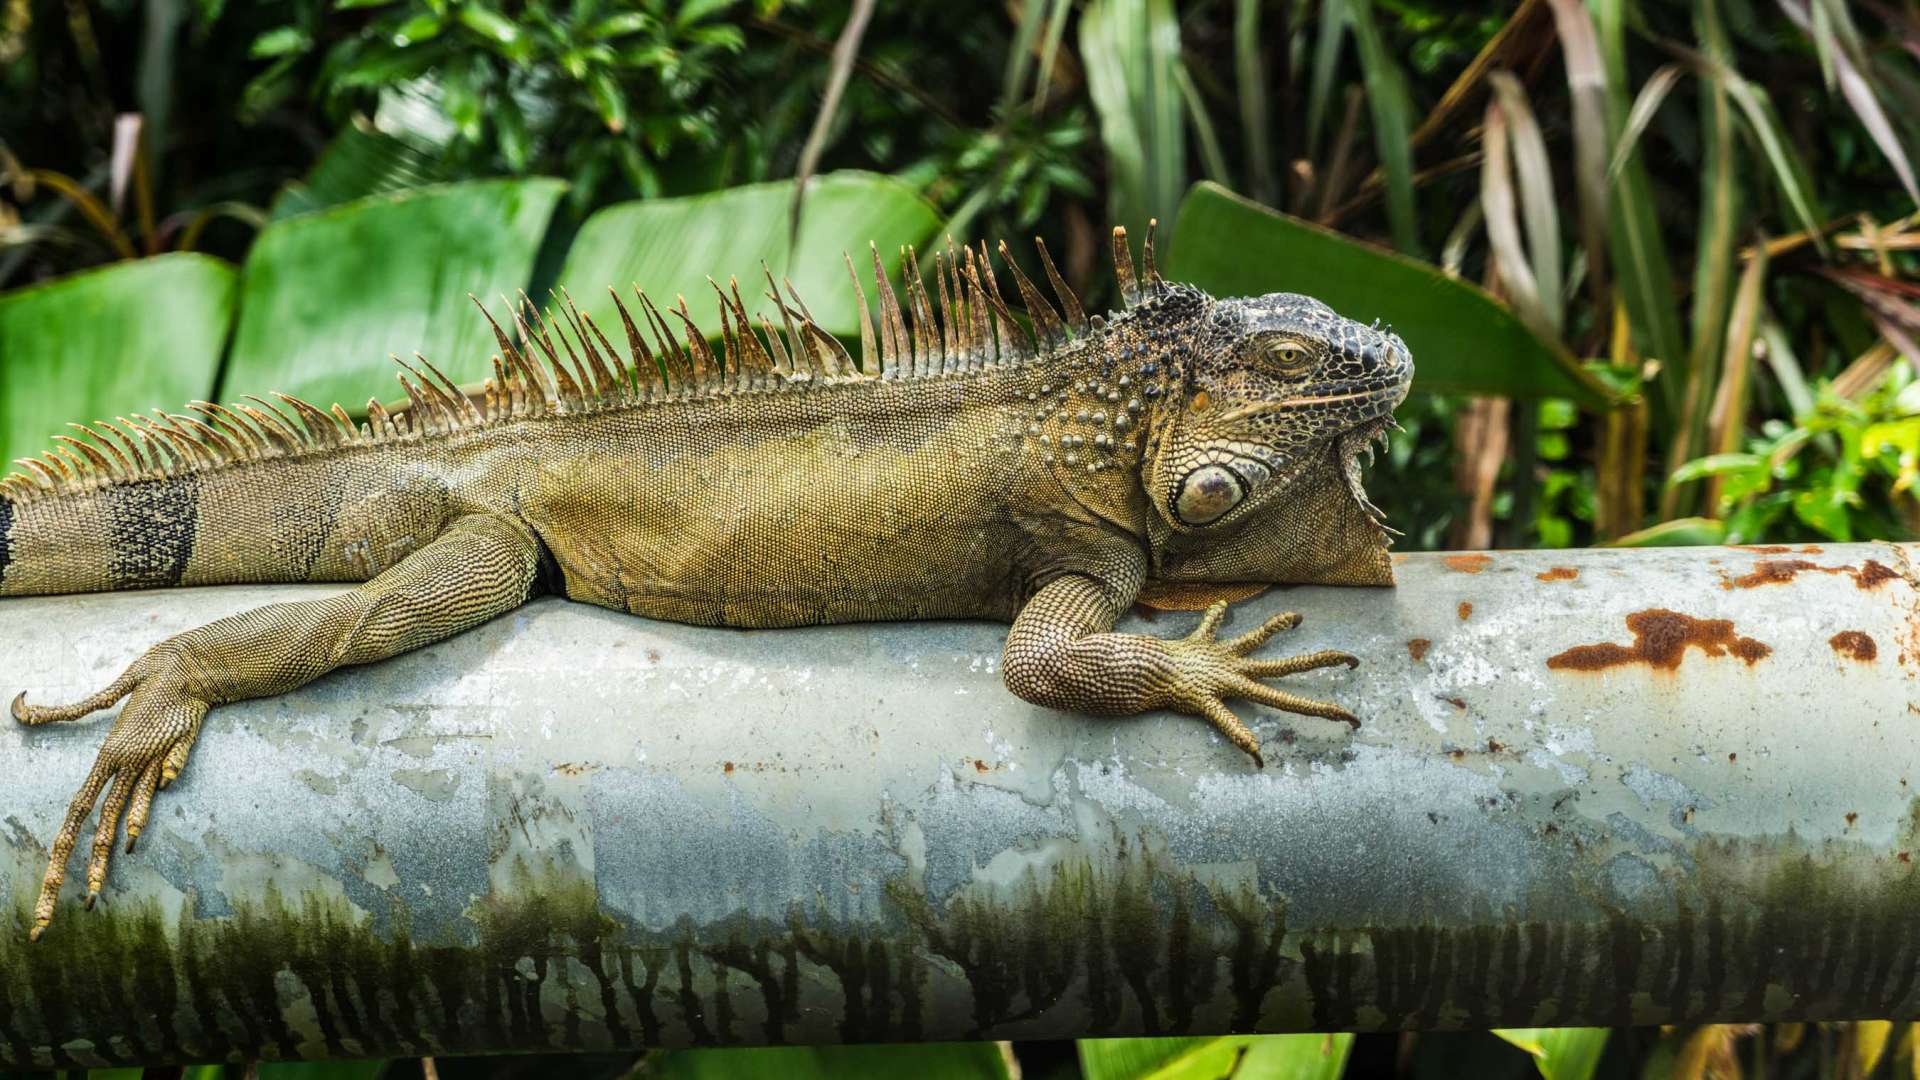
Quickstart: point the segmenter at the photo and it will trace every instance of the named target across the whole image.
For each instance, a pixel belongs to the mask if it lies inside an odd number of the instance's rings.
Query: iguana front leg
[[[1345,652],[1325,650],[1290,658],[1261,660],[1248,655],[1275,634],[1299,625],[1298,613],[1280,613],[1242,636],[1221,642],[1216,635],[1229,607],[1224,601],[1209,606],[1198,627],[1185,638],[1171,640],[1111,631],[1138,584],[1120,589],[1085,575],[1060,576],[1040,589],[1021,610],[1008,637],[1003,664],[1004,681],[1015,694],[1034,703],[1095,715],[1117,716],[1164,708],[1204,718],[1263,767],[1257,738],[1224,703],[1229,699],[1245,699],[1295,713],[1342,721],[1357,727],[1360,721],[1344,709],[1267,686],[1257,680],[1342,664],[1357,667],[1358,659]]]
[[[110,853],[123,810],[127,815],[128,850],[146,825],[154,792],[179,775],[209,706],[291,691],[338,667],[375,661],[441,640],[518,606],[526,599],[536,572],[539,545],[518,522],[480,514],[457,519],[430,543],[357,588],[337,596],[264,606],[181,633],[148,650],[105,690],[70,706],[28,706],[23,694],[13,700],[12,716],[28,725],[74,720],[128,697],[56,835],[34,913],[33,939],[49,924],[82,826],[105,789],[87,877],[87,907],[91,907],[104,883]]]

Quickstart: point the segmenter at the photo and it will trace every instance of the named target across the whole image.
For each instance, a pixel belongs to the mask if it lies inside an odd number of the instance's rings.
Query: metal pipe
[[[743,633],[654,623],[550,599],[434,648],[331,676],[295,694],[216,709],[184,776],[162,796],[138,855],[118,855],[98,911],[67,901],[45,940],[26,944],[27,911],[54,827],[105,731],[104,721],[0,734],[0,1066],[35,1066],[663,1045],[1912,1016],[1920,1009],[1920,715],[1915,545],[1406,555],[1397,590],[1284,589],[1239,606],[1233,624],[1291,607],[1307,620],[1268,652],[1346,647],[1363,665],[1288,680],[1363,717],[1360,730],[1241,706],[1268,747],[1264,772],[1191,718],[1088,719],[1026,706],[999,685],[1000,627],[983,624],[889,624]],[[39,701],[79,697],[164,635],[305,588],[234,588],[0,602],[0,673]],[[1182,634],[1193,616],[1160,614],[1137,629]]]

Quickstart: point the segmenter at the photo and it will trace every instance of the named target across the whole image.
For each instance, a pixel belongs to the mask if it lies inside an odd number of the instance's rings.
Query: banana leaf
[[[1183,200],[1166,277],[1200,286],[1219,298],[1291,291],[1315,296],[1349,318],[1392,325],[1412,349],[1416,370],[1415,390],[1469,392],[1523,398],[1563,397],[1589,408],[1607,408],[1615,395],[1584,369],[1565,348],[1530,331],[1513,312],[1484,291],[1423,262],[1364,243],[1251,202],[1213,184],[1200,183]]]
[[[468,294],[489,297],[526,288],[551,213],[566,185],[552,178],[461,183],[372,197],[274,222],[261,232],[242,269],[239,319],[221,398],[278,391],[304,397],[324,407],[337,401],[357,412],[372,395],[388,401],[400,395],[389,356],[421,353],[457,382],[476,382],[489,372],[496,344]]]
[[[588,218],[574,239],[557,281],[601,330],[625,349],[620,320],[608,290],[616,288],[635,316],[633,287],[640,286],[663,311],[684,295],[694,320],[707,335],[718,335],[717,300],[708,276],[724,287],[736,277],[747,312],[765,314],[775,327],[781,324],[779,310],[763,297],[768,290],[763,260],[776,279],[789,278],[815,319],[832,334],[858,339],[858,305],[844,257],[851,254],[870,306],[877,304],[869,243],[874,244],[891,275],[902,264],[902,245],[924,245],[940,226],[936,210],[905,183],[877,174],[845,171],[813,177],[806,193],[797,248],[789,246],[788,227],[793,188],[789,182],[755,184],[690,197],[632,201],[604,208]],[[929,269],[932,251],[920,251],[922,270]]]
[[[69,432],[64,425],[159,408],[177,412],[187,400],[205,397],[211,391],[234,312],[236,271],[224,261],[199,254],[171,254],[115,264],[0,296],[0,452],[3,463],[51,450],[50,435]]]

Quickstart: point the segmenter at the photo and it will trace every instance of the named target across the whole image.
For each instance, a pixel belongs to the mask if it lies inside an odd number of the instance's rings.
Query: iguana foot
[[[1164,642],[1173,664],[1170,683],[1161,690],[1168,708],[1207,719],[1223,736],[1252,757],[1257,767],[1265,767],[1256,736],[1224,703],[1229,699],[1245,699],[1293,713],[1341,721],[1357,729],[1360,720],[1339,706],[1296,695],[1256,681],[1339,665],[1358,667],[1357,656],[1330,649],[1283,659],[1250,659],[1247,655],[1278,633],[1299,626],[1302,617],[1293,611],[1273,616],[1252,631],[1224,642],[1216,636],[1228,610],[1226,601],[1212,603],[1194,631],[1184,639]]]
[[[104,884],[112,846],[124,812],[129,852],[147,823],[155,791],[173,781],[183,768],[209,705],[187,689],[188,675],[177,650],[164,645],[150,651],[107,687],[94,695],[68,706],[41,706],[26,704],[24,692],[13,699],[10,712],[18,722],[28,725],[73,721],[128,697],[99,752],[94,765],[70,805],[51,846],[50,858],[34,910],[30,939],[36,941],[52,920],[70,856],[89,814],[105,792],[88,866],[86,907],[91,909]]]

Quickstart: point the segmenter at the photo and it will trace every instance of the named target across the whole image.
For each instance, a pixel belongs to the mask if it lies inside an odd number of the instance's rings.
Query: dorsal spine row
[[[563,290],[544,318],[526,295],[506,303],[518,344],[476,298],[500,345],[478,403],[418,353],[412,363],[394,356],[409,403],[397,412],[370,398],[359,425],[338,403],[325,410],[291,395],[250,396],[229,406],[194,400],[183,414],[158,411],[72,425],[42,457],[16,459],[22,470],[0,479],[0,496],[18,504],[65,493],[361,444],[377,444],[449,434],[526,418],[575,415],[663,400],[776,390],[822,382],[918,378],[1030,362],[1103,322],[1088,316],[1040,241],[1036,241],[1040,262],[1060,305],[1057,311],[1018,267],[1003,241],[998,250],[1014,281],[1028,321],[1024,326],[1002,297],[986,245],[956,248],[950,237],[945,251],[933,253],[938,308],[924,284],[914,248],[905,248],[904,307],[871,244],[879,314],[874,319],[851,256],[846,259],[860,311],[861,358],[857,364],[840,341],[817,322],[789,280],[778,282],[763,264],[779,327],[761,313],[757,331],[749,320],[738,282],[711,282],[719,302],[721,350],[716,351],[694,320],[684,297],[664,312],[635,285],[640,320],[611,288],[628,347],[625,356]],[[1150,223],[1144,245],[1144,273],[1136,276],[1125,232],[1116,226],[1111,243],[1121,299],[1130,308],[1162,293]]]

